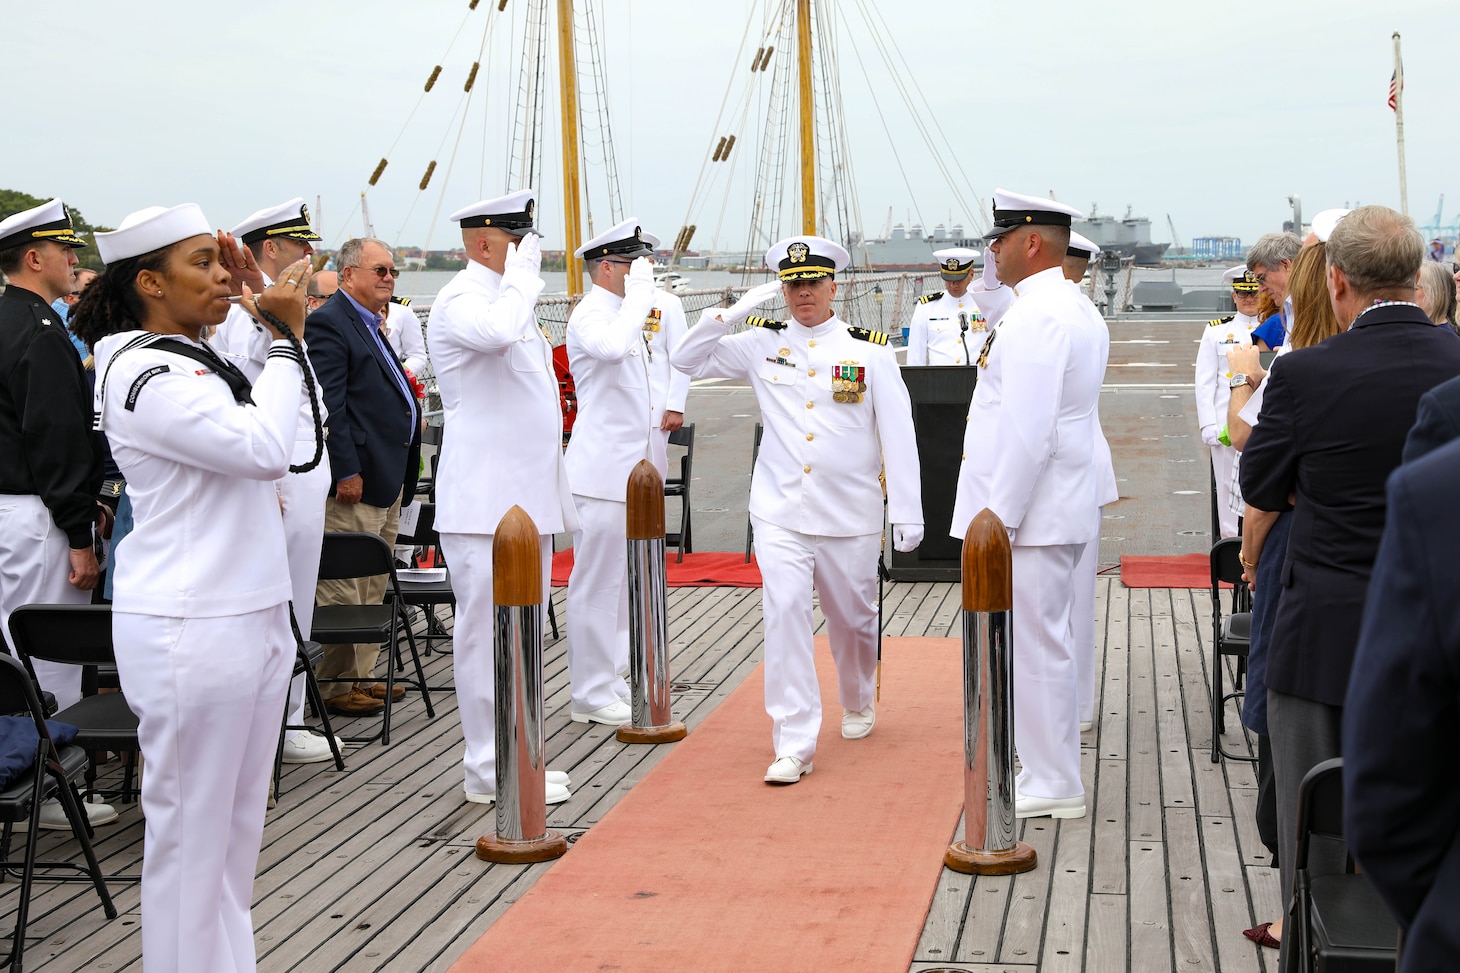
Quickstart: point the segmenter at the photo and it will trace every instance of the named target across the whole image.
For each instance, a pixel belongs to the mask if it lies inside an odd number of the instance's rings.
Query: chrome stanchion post
[[[1036,850],[1015,838],[1012,656],[1011,652],[1012,558],[1007,530],[995,513],[985,508],[974,518],[965,535],[962,553],[962,576],[965,730],[964,788],[965,792],[965,838],[951,845],[945,855],[945,866],[962,873],[998,875],[1025,872],[1037,866]]]
[[[615,735],[623,743],[666,743],[683,739],[688,731],[683,723],[672,719],[667,642],[664,490],[662,478],[652,463],[641,459],[628,477],[626,500],[626,529],[628,568],[630,649],[631,723],[619,726]]]
[[[567,846],[564,836],[546,828],[544,729],[543,725],[543,586],[541,540],[533,521],[519,506],[513,506],[499,523],[493,541],[494,643],[496,781],[495,834],[477,839],[476,857],[490,862],[517,863],[543,862],[563,856]]]

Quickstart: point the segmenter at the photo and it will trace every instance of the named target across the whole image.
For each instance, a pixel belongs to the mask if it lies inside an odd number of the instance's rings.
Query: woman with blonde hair
[[[1445,326],[1455,331],[1460,331],[1456,317],[1457,303],[1454,279],[1447,264],[1427,261],[1422,264],[1417,280],[1415,301],[1424,311],[1427,317],[1438,326]]]

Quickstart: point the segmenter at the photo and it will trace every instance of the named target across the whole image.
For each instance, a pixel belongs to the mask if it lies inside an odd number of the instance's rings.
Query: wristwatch
[[[1248,376],[1244,373],[1236,373],[1229,377],[1229,389],[1235,389],[1243,385],[1247,384]]]

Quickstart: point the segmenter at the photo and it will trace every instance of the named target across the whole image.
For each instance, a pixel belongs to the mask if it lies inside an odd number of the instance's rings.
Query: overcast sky
[[[1120,215],[1128,205],[1152,219],[1154,239],[1169,239],[1168,213],[1182,242],[1201,235],[1237,235],[1248,243],[1289,216],[1288,194],[1300,195],[1305,215],[1354,201],[1399,205],[1394,115],[1386,106],[1394,30],[1403,34],[1410,212],[1422,226],[1430,221],[1460,152],[1455,55],[1460,19],[1449,6],[1418,0],[1230,0],[1224,3],[1036,0],[815,0],[834,7],[841,95],[862,229],[879,237],[888,221],[979,222],[964,206],[1002,186]],[[43,196],[60,195],[94,222],[113,225],[140,206],[196,201],[216,225],[230,227],[253,210],[297,195],[322,202],[323,229],[331,246],[361,231],[358,195],[383,154],[391,163],[368,202],[377,233],[399,245],[455,245],[446,213],[475,199],[504,193],[527,0],[511,0],[501,15],[494,0],[390,0],[204,3],[161,0],[22,3],[0,0],[7,38],[0,186]],[[745,94],[751,57],[767,22],[766,0],[595,0],[625,211],[669,242],[687,217],[698,226],[696,247],[744,245],[754,196],[753,174],[771,73],[765,73],[747,115],[713,124],[723,99]],[[563,243],[561,169],[554,160],[539,179],[539,219],[553,248]],[[686,214],[706,156],[720,135],[740,133],[734,160]],[[930,156],[912,116],[945,133],[958,157],[952,188]],[[870,32],[880,16],[899,79],[930,107],[910,113]],[[610,225],[600,170],[587,172],[596,230]],[[465,112],[461,87],[490,23],[481,72]],[[550,154],[557,153],[555,81],[549,103]],[[439,62],[442,80],[422,98],[422,83]],[[416,186],[433,158],[438,168],[426,192]],[[799,219],[787,208],[783,232],[799,232]],[[1458,188],[1444,220],[1460,213]],[[750,23],[749,50],[736,57]]]

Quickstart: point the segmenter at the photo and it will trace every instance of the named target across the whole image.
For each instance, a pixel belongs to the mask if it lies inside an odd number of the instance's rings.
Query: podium
[[[894,580],[924,582],[960,581],[962,540],[949,535],[967,418],[979,370],[968,366],[904,366],[900,370],[912,402],[912,414],[921,469],[921,489],[925,531],[920,548],[908,553],[893,551],[889,571]]]

